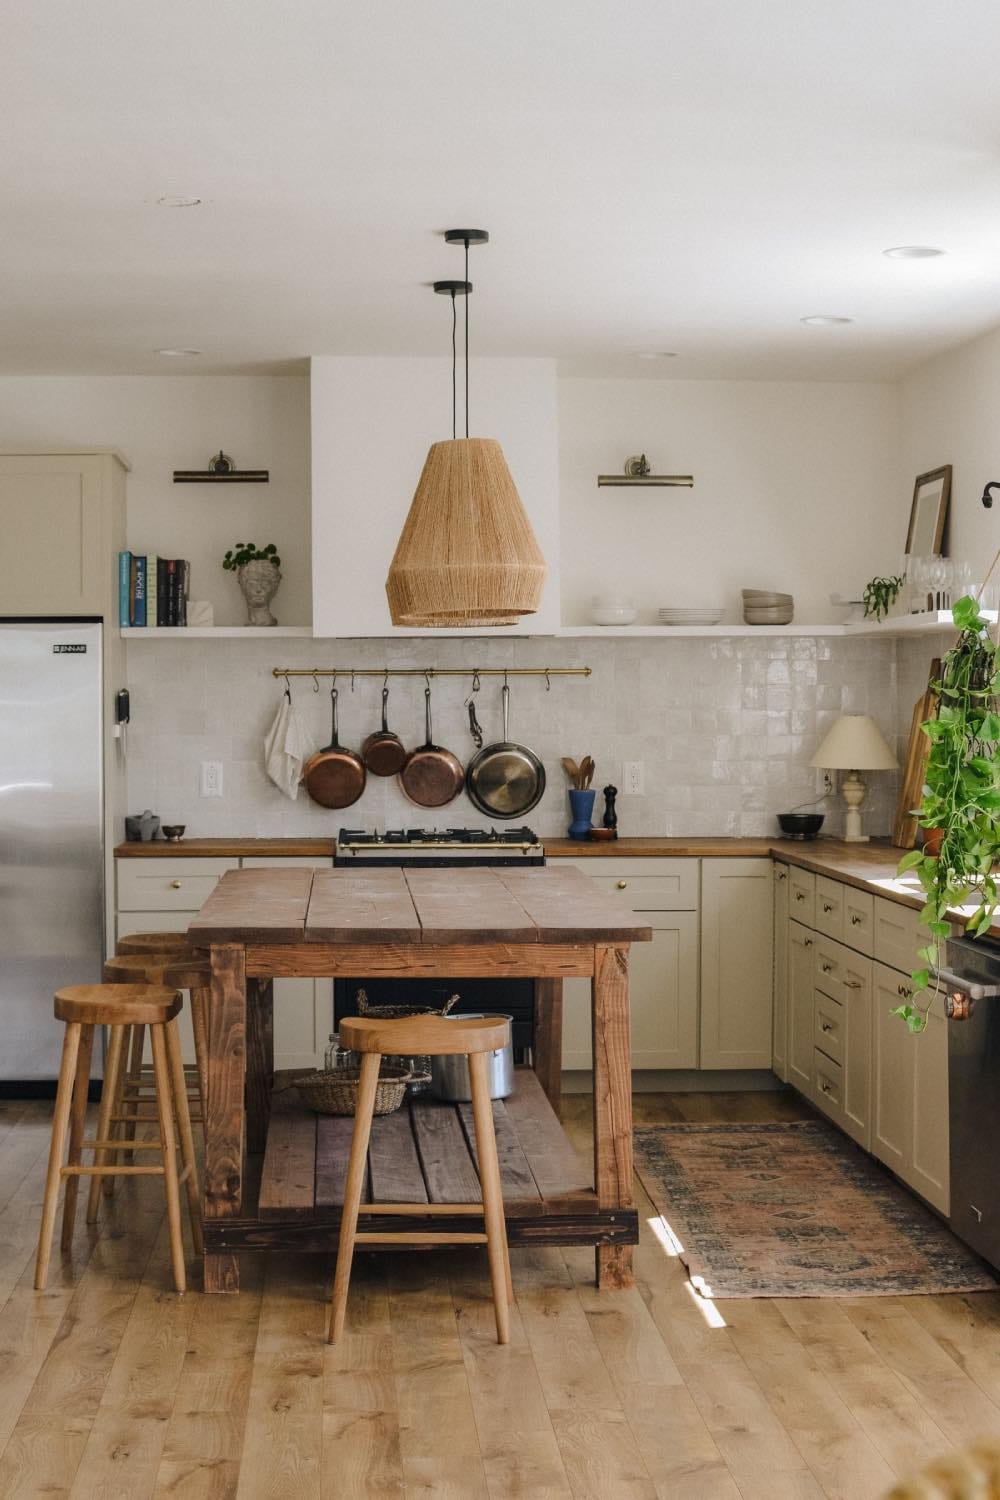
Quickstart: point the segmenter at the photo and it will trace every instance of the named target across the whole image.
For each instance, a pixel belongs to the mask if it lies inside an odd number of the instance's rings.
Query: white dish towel
[[[296,800],[304,764],[309,754],[306,738],[287,691],[282,696],[279,708],[264,743],[264,757],[266,773],[273,783],[291,800]]]

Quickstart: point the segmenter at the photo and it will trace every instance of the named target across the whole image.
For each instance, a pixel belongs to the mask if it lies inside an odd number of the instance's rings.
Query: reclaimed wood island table
[[[193,944],[210,951],[212,978],[208,1031],[204,1190],[205,1291],[238,1292],[240,1251],[261,1249],[335,1252],[351,1119],[313,1115],[292,1104],[292,1091],[275,1092],[272,1110],[271,980],[280,977],[527,977],[536,980],[536,1006],[558,1002],[564,977],[592,978],[594,1166],[590,1183],[531,1069],[517,1068],[515,1095],[494,1105],[510,1244],[594,1245],[598,1286],[629,1286],[638,1227],[633,1197],[628,965],[631,942],[651,940],[651,929],[618,897],[601,893],[576,869],[532,869],[242,870],[225,873],[188,930]],[[467,1108],[414,1098],[401,1112],[375,1120],[369,1158],[368,1201],[465,1202],[479,1199]],[[427,1223],[447,1228],[439,1214]]]

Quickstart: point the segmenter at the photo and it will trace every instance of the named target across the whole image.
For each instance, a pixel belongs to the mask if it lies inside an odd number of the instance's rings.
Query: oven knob
[[[948,1019],[954,1021],[964,1021],[971,1018],[973,1007],[972,998],[967,994],[956,990],[947,995],[945,1002],[945,1012]]]

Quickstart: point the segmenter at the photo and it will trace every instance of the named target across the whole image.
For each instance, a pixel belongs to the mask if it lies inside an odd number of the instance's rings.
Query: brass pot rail
[[[576,676],[589,677],[593,672],[589,666],[577,667],[550,667],[491,668],[485,667],[453,668],[418,667],[406,668],[374,667],[365,669],[346,667],[316,668],[272,668],[272,677],[286,679],[294,677],[316,678],[323,677],[349,678],[374,677],[378,678],[397,677],[454,677],[477,678],[485,676],[532,676],[550,678],[554,676]]]

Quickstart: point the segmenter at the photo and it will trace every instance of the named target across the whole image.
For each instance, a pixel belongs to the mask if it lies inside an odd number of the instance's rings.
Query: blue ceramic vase
[[[586,841],[590,836],[592,816],[596,792],[591,789],[571,789],[568,793],[571,805],[572,817],[568,832],[570,838],[579,841]]]

